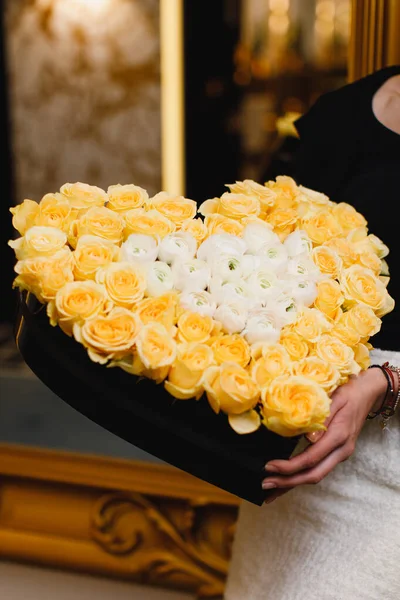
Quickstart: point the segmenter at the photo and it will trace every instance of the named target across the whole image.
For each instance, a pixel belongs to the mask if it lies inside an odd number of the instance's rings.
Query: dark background
[[[9,209],[15,203],[13,181],[10,135],[10,127],[8,93],[5,51],[4,26],[4,9],[3,0],[0,0],[0,78],[0,108],[1,130],[0,140],[1,148],[1,184],[0,219],[0,240],[2,257],[0,261],[1,300],[0,317],[1,324],[12,323],[15,317],[15,295],[12,289],[14,255],[13,251],[7,245],[7,241],[13,237],[13,231]]]

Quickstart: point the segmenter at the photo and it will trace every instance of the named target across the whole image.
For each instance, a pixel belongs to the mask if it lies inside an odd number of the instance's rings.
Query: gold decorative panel
[[[0,559],[15,560],[56,567],[189,591],[201,598],[214,598],[222,595],[227,574],[237,512],[238,500],[229,494],[169,466],[71,454],[0,445]]]

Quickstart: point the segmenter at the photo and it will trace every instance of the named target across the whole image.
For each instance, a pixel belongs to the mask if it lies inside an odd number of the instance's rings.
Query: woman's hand
[[[313,444],[300,454],[288,460],[273,460],[266,465],[266,470],[269,475],[263,482],[263,489],[277,489],[265,502],[271,502],[294,487],[304,484],[317,484],[325,477],[341,462],[345,461],[353,454],[358,437],[369,412],[377,410],[381,407],[387,390],[387,381],[381,370],[376,367],[363,372],[356,377],[352,377],[349,382],[337,389],[332,396],[331,413],[326,423],[328,431],[315,433],[307,436]]]

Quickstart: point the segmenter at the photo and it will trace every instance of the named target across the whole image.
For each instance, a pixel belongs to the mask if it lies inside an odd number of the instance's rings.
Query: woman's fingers
[[[328,427],[336,414],[345,404],[345,400],[342,389],[338,388],[332,395],[332,399],[329,416],[325,422],[325,426]],[[324,431],[317,431],[306,434],[306,438],[313,444],[320,440],[324,436],[326,432]]]
[[[342,446],[346,442],[348,435],[340,428],[331,426],[321,440],[310,446],[302,453],[288,460],[274,460],[269,462],[265,468],[268,473],[277,473],[285,475],[289,475],[314,468],[337,448]]]
[[[347,444],[337,448],[314,467],[306,471],[285,477],[272,476],[265,480],[264,479],[263,485],[264,489],[283,488],[283,489],[292,488],[299,485],[310,484],[317,484],[325,477],[341,462],[347,459],[352,454],[352,449]]]

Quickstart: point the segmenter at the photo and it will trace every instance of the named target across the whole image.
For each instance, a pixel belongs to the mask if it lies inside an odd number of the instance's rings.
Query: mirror
[[[285,154],[293,138],[292,118],[306,110],[321,93],[343,85],[346,81],[350,22],[350,0],[169,0],[4,0],[2,38],[6,51],[7,80],[1,88],[7,92],[2,105],[3,130],[9,122],[10,139],[3,137],[13,179],[3,197],[1,225],[2,243],[12,237],[10,216],[4,197],[12,198],[12,204],[25,198],[39,199],[68,181],[84,181],[105,188],[114,183],[135,183],[154,193],[163,188],[199,201],[224,193],[224,184],[248,177],[263,182],[278,168],[291,169]],[[10,333],[15,311],[10,291],[14,258],[9,250],[2,265],[2,280],[9,309],[2,311],[1,355],[0,442],[127,458],[156,460],[96,426],[59,400],[36,379],[20,360]]]

